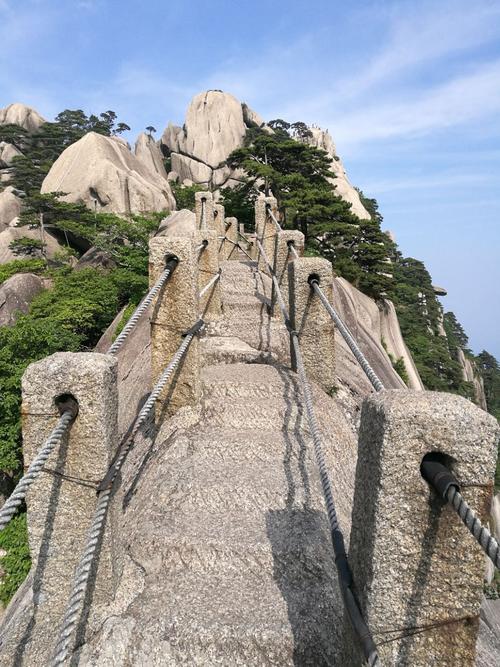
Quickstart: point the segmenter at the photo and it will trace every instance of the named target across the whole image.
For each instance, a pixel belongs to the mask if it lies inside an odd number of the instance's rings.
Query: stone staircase
[[[132,451],[115,504],[113,515],[117,569],[121,570],[114,600],[93,612],[79,657],[79,665],[335,665],[342,631],[341,603],[321,488],[304,418],[296,375],[279,360],[287,358],[288,348],[285,326],[268,318],[269,284],[260,277],[253,262],[229,261],[223,267],[224,317],[209,325],[204,343],[203,398],[197,409],[183,408],[155,434],[145,434]],[[356,446],[351,431],[335,402],[314,386],[316,409],[325,437],[324,447],[338,498],[338,510],[348,536]]]

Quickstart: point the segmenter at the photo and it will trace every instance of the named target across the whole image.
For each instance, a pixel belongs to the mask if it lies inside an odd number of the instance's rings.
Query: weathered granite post
[[[451,468],[461,485],[463,495],[483,521],[487,519],[497,452],[499,428],[495,419],[462,397],[442,393],[401,390],[392,390],[370,396],[363,404],[361,419],[350,547],[350,562],[360,604],[378,647],[381,663],[386,666],[426,667],[430,665],[475,666],[475,650],[483,585],[484,555],[455,512],[438,497],[421,476],[420,465],[423,457],[431,453]],[[362,664],[352,653],[352,641],[347,631],[345,664]]]
[[[332,302],[333,294],[333,273],[331,264],[328,260],[321,258],[301,258],[288,262],[289,304],[289,314],[292,326],[298,335],[305,367],[307,374],[322,386],[326,391],[330,391],[334,384],[335,357],[334,342],[334,327],[331,319],[318,297],[311,288],[308,280],[312,277],[316,278],[328,300]],[[292,368],[296,371],[296,361],[292,345],[291,352]]]
[[[275,272],[286,302],[288,291],[288,263],[295,258],[290,249],[289,242],[293,244],[299,256],[303,256],[304,246],[304,236],[299,230],[284,230],[277,233],[276,242]]]
[[[275,266],[276,236],[278,231],[274,222],[270,217],[268,213],[268,205],[276,218],[278,217],[277,200],[273,197],[261,197],[255,201],[255,229],[256,237],[261,243],[273,270]],[[259,269],[268,273],[268,269],[262,257],[260,257],[257,248],[257,255],[259,258]]]
[[[219,204],[214,204],[214,227],[217,233],[219,240],[219,248],[221,247],[223,242],[221,237],[224,237],[226,232],[225,221],[225,210],[223,205]]]
[[[168,282],[158,297],[151,316],[151,348],[152,380],[155,384],[181,344],[183,334],[191,328],[199,318],[198,256],[194,237],[154,237],[149,244],[149,274],[150,286],[156,282],[164,269],[166,259],[171,255],[177,256],[179,261]],[[200,398],[200,355],[198,335],[192,341],[184,358],[160,397],[157,415],[167,416],[173,414],[182,406],[195,404]]]
[[[224,259],[239,259],[238,250],[235,244],[238,243],[238,222],[236,217],[227,217],[225,220],[225,235],[229,240],[224,241]]]
[[[57,398],[68,394],[78,402],[78,414],[61,445],[52,452],[41,475],[31,487],[26,498],[29,541],[32,563],[33,608],[34,632],[22,635],[26,642],[17,649],[23,653],[23,664],[43,664],[53,648],[55,630],[59,627],[64,614],[74,577],[75,568],[82,554],[97,501],[96,487],[105,475],[118,443],[118,427],[117,360],[108,354],[64,352],[54,354],[27,367],[22,380],[22,414],[24,463],[27,468],[59,419]],[[91,596],[94,603],[103,603],[111,593],[112,573],[109,527],[99,548],[99,574]]]
[[[213,196],[211,192],[208,191],[204,192],[195,192],[195,210],[197,229],[214,229],[215,224],[214,221],[214,211]]]
[[[200,292],[219,273],[218,234],[215,230],[200,230],[194,236],[194,244],[195,248],[206,242],[205,249],[198,252],[198,287]],[[199,305],[202,319],[212,319],[220,317],[222,309],[220,280],[217,280],[200,298]]]

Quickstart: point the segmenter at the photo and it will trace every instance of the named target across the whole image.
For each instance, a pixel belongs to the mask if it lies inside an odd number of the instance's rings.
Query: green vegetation
[[[0,584],[0,604],[7,605],[19,586],[25,579],[30,569],[30,559],[27,538],[26,515],[22,514],[13,518],[9,524],[0,533],[0,548],[6,552],[4,556],[0,557],[0,566],[5,573]]]
[[[304,123],[299,122],[290,124],[280,119],[269,122],[275,133],[271,134],[256,126],[248,130],[243,147],[234,151],[228,159],[228,164],[233,168],[243,168],[249,176],[248,181],[232,193],[224,189],[224,202],[228,215],[235,215],[244,221],[250,218],[257,191],[272,192],[282,213],[284,227],[298,229],[304,233],[308,253],[324,256],[332,261],[337,272],[369,295],[378,298],[387,290],[392,278],[388,275],[386,259],[393,245],[389,238],[381,231],[379,220],[360,220],[351,211],[351,205],[340,198],[332,185],[331,161],[327,153],[307,143],[311,133]]]
[[[77,248],[94,246],[105,253],[113,261],[107,270],[97,267],[74,270],[67,264],[54,268],[52,262],[50,267],[42,260],[16,260],[0,267],[0,280],[4,280],[15,272],[32,270],[51,277],[54,288],[41,292],[32,302],[28,313],[20,317],[13,326],[0,328],[0,469],[5,473],[3,484],[8,493],[22,474],[20,412],[21,390],[21,377],[29,364],[58,351],[83,351],[92,349],[122,306],[127,306],[126,313],[130,313],[148,288],[148,241],[163,215],[159,213],[147,217],[135,216],[129,221],[110,214],[93,214],[82,205],[59,202],[55,195],[34,193],[26,198],[20,224],[37,226],[40,212],[44,215],[46,228],[55,233],[68,235],[77,241]],[[6,573],[5,583],[0,592],[0,600],[6,603],[23,580],[29,568],[29,556],[24,515],[20,515],[1,536],[1,544],[8,554],[0,561]],[[77,252],[68,247],[68,256]]]
[[[36,274],[42,272],[46,269],[46,265],[45,261],[38,259],[22,259],[16,260],[0,265],[0,284],[1,284],[16,273],[34,273]]]
[[[171,183],[171,188],[176,201],[177,209],[186,209],[194,211],[195,205],[195,196],[196,192],[204,191],[206,189],[202,186],[198,185],[185,186],[180,184]]]

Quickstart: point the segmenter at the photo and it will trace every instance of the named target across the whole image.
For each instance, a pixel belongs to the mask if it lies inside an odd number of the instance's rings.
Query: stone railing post
[[[290,249],[289,243],[293,243],[296,250],[299,256],[303,256],[304,246],[304,236],[299,230],[284,230],[277,233],[276,242],[275,272],[286,302],[288,298],[288,263],[295,258]]]
[[[278,230],[274,222],[269,216],[267,208],[269,206],[278,220],[277,200],[273,197],[261,197],[255,201],[255,231],[257,239],[261,242],[268,259],[273,269],[275,268],[276,238]],[[259,258],[259,269],[268,273],[268,269],[262,257],[260,257],[257,248],[257,255]]]
[[[224,259],[229,260],[227,259],[239,258],[238,249],[234,244],[238,242],[238,220],[234,217],[227,217],[225,220],[225,235],[229,241],[225,241],[224,244],[223,251]]]
[[[225,210],[223,205],[219,204],[214,204],[214,226],[217,233],[218,238],[219,242],[218,246],[221,250],[223,245],[222,237],[224,237],[226,232],[225,221]]]
[[[301,258],[288,262],[289,306],[289,314],[293,329],[298,333],[305,369],[310,378],[319,383],[326,391],[330,391],[335,383],[334,373],[335,369],[334,327],[331,319],[318,297],[311,288],[308,281],[312,277],[316,278],[328,300],[332,302],[333,292],[333,273],[331,264],[328,260],[320,258]],[[291,353],[292,367],[296,371],[296,361],[292,345]]]
[[[194,236],[194,242],[195,248],[200,246],[203,242],[207,242],[206,248],[198,253],[198,287],[200,292],[219,272],[219,256],[218,249],[220,241],[218,239],[218,232],[214,230],[200,230]],[[220,317],[222,310],[221,291],[220,278],[200,297],[199,306],[202,319],[212,319]]]
[[[384,666],[475,665],[477,636],[483,585],[484,555],[452,508],[441,500],[422,478],[420,468],[423,457],[430,454],[450,466],[461,485],[463,495],[484,522],[487,517],[492,490],[499,429],[495,419],[464,398],[444,393],[401,390],[393,390],[372,395],[362,405],[350,547],[350,561],[359,602],[379,650],[381,662]],[[347,630],[345,664],[362,664],[352,653],[353,640]]]
[[[193,326],[199,318],[198,260],[194,237],[156,237],[150,240],[149,249],[149,270],[150,286],[155,283],[164,269],[166,259],[171,255],[176,256],[179,261],[168,282],[158,297],[151,316],[151,347],[152,383],[156,383],[181,343],[183,334]],[[184,358],[158,401],[157,417],[170,416],[182,406],[196,404],[199,400],[201,391],[200,378],[200,352],[198,336],[195,335]]]
[[[105,475],[118,443],[118,426],[117,361],[112,356],[94,353],[65,353],[54,354],[29,366],[22,379],[22,398],[23,450],[25,467],[29,465],[57,422],[59,414],[56,398],[69,394],[77,401],[79,412],[63,441],[51,454],[42,473],[29,490],[26,498],[29,541],[32,563],[34,633],[26,645],[20,644],[18,650],[25,651],[22,664],[44,664],[54,646],[55,630],[60,626],[66,607],[76,568],[84,548],[97,501],[96,488]],[[103,603],[111,595],[112,567],[110,531],[108,527],[99,549],[97,582],[94,581],[92,597],[94,603]]]
[[[215,225],[214,220],[214,209],[213,196],[211,192],[208,191],[204,192],[195,192],[195,207],[196,223],[197,229],[214,229]],[[203,209],[204,211],[204,217],[203,214]]]

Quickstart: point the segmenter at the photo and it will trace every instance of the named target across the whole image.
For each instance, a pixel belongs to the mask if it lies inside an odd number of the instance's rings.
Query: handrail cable
[[[244,248],[242,248],[241,244],[230,239],[226,236],[224,237],[218,237],[230,242],[234,246],[239,248],[250,260],[254,261],[253,259],[248,252],[246,252]]]
[[[483,526],[480,520],[464,499],[460,492],[460,485],[451,471],[440,461],[423,459],[421,466],[421,473],[424,478],[438,494],[451,505],[484,552],[498,569],[500,569],[500,545],[487,528]]]
[[[105,523],[107,512],[113,489],[113,485],[131,447],[135,438],[152,411],[156,401],[187,351],[192,340],[197,333],[203,329],[205,323],[201,318],[190,330],[185,333],[183,341],[175,353],[171,361],[166,367],[139,414],[130,435],[126,439],[118,450],[104,478],[98,488],[98,500],[83,553],[75,572],[75,578],[51,662],[51,667],[63,665],[67,661],[70,648],[71,637],[76,627],[86,595],[89,580],[95,555]]]
[[[376,391],[384,390],[384,385],[378,377],[361,351],[354,338],[333,307],[329,302],[321,288],[317,279],[312,278],[309,282],[312,288],[321,301],[323,305],[331,317],[346,342],[365,373]]]
[[[61,442],[78,413],[78,408],[75,400],[71,400],[71,403],[66,402],[56,425],[30,465],[27,471],[20,480],[0,511],[0,530],[3,530],[13,517],[24,500],[28,490],[43,470],[43,466],[52,452]]]
[[[289,249],[289,253],[293,254],[295,259],[300,259],[300,257],[296,249],[295,244],[293,240],[289,240],[287,243]]]
[[[199,293],[199,299],[221,278],[221,270],[219,270],[219,271],[202,289]]]
[[[299,378],[312,439],[330,525],[331,536],[340,588],[347,613],[354,630],[360,640],[367,663],[371,667],[375,667],[380,665],[376,646],[369,629],[363,617],[357,600],[352,589],[353,583],[352,573],[348,561],[343,536],[336,512],[332,489],[323,452],[320,431],[313,408],[312,393],[304,366],[297,332],[292,328],[290,319],[286,308],[278,281],[260,242],[257,238],[257,244],[270,273],[276,290],[277,299],[290,335],[297,365],[297,371]]]
[[[206,240],[203,240],[201,244],[195,249],[195,253],[199,253],[207,248],[209,242],[205,239]]]
[[[266,210],[268,214],[269,215],[276,226],[278,231],[282,231],[282,228],[279,222],[276,218],[273,212],[270,204],[266,204]]]
[[[126,339],[141,317],[169,279],[176,267],[179,261],[178,257],[170,254],[166,256],[165,268],[158,280],[138,306],[122,331],[108,350],[107,353],[112,355],[117,354]]]

